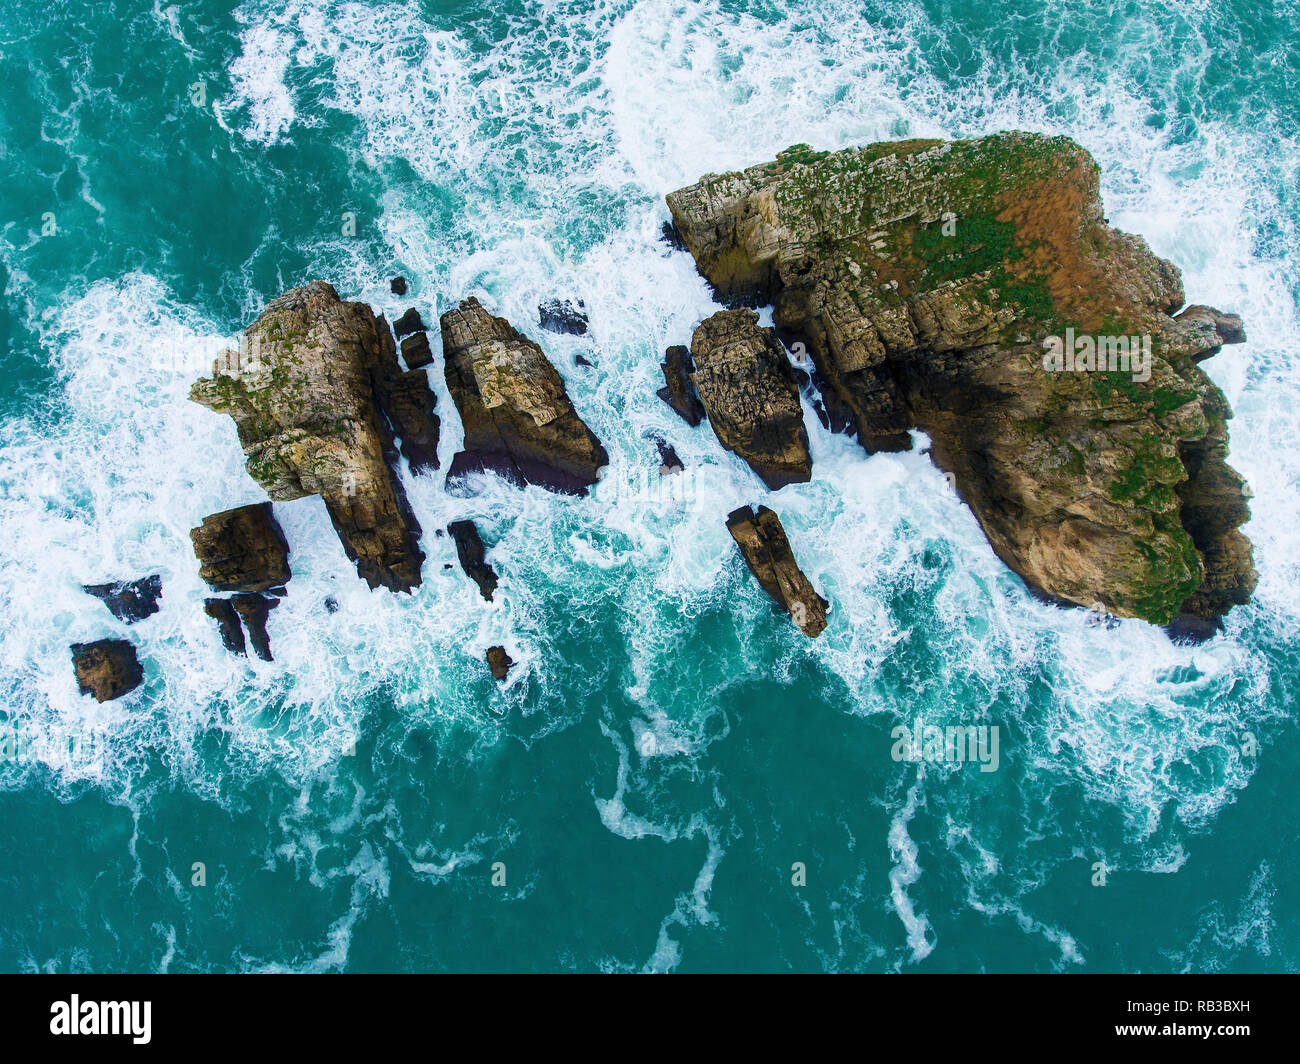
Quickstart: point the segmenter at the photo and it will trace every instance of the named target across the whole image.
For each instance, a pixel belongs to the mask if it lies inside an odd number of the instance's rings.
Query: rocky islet
[[[1248,600],[1256,581],[1249,542],[1238,529],[1249,517],[1245,484],[1226,462],[1228,404],[1198,364],[1246,335],[1239,317],[1201,304],[1187,306],[1177,268],[1104,220],[1095,161],[1068,138],[1008,132],[972,141],[902,141],[828,154],[799,145],[745,172],[709,176],[668,196],[671,244],[687,250],[727,308],[705,319],[685,346],[667,349],[660,397],[692,427],[707,420],[720,445],[745,461],[772,492],[811,479],[812,463],[800,401],[801,388],[827,426],[855,434],[867,454],[911,448],[911,431],[921,430],[999,556],[1041,597],[1148,620],[1200,638],[1213,632],[1228,609]],[[275,501],[320,494],[346,552],[370,587],[409,592],[421,584],[421,534],[398,475],[401,457],[415,475],[437,469],[440,425],[425,368],[435,362],[422,315],[412,307],[391,328],[368,305],[343,301],[329,283],[313,282],[274,300],[191,393],[193,400],[234,418],[250,476]],[[440,316],[445,379],[464,428],[464,445],[447,470],[449,485],[476,471],[579,496],[594,487],[609,456],[569,399],[564,380],[538,345],[471,297]],[[192,534],[204,581],[225,597],[204,600],[226,647],[271,659],[265,621],[290,576],[283,534],[265,502],[209,516]],[[733,511],[726,524],[759,583],[813,638],[825,627],[827,604],[799,569],[776,513],[763,506]],[[79,682],[96,696],[118,697],[140,678],[120,640],[73,646]],[[157,611],[159,577],[85,587],[126,624]],[[463,567],[489,602],[497,581],[472,521],[449,526]],[[576,335],[587,331],[584,305],[555,299],[538,307],[542,328]],[[1093,345],[1076,366],[1052,366],[1054,343],[1079,355],[1081,337]],[[807,371],[791,364],[782,342],[812,353]],[[772,305],[776,329],[762,328],[749,306]],[[672,446],[655,437],[665,468],[681,468]],[[1132,358],[1116,367],[1117,337]],[[493,674],[509,667],[494,653]]]

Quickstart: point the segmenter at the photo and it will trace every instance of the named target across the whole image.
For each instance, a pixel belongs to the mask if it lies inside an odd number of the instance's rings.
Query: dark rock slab
[[[388,380],[379,395],[381,407],[395,433],[400,439],[400,453],[407,458],[413,473],[439,468],[437,450],[440,432],[440,420],[435,412],[436,396],[428,386],[427,370],[413,369]]]
[[[103,601],[113,615],[126,624],[133,624],[158,612],[162,588],[161,575],[155,574],[134,581],[82,586],[85,592]]]
[[[491,602],[493,593],[498,583],[498,578],[494,570],[485,560],[485,549],[475,524],[469,520],[459,520],[448,524],[447,530],[454,540],[462,569],[477,584],[484,599]]]
[[[241,619],[255,652],[264,661],[273,661],[266,626],[270,610],[279,605],[278,600],[257,594],[242,594],[234,596],[232,604],[234,610]]]
[[[405,336],[419,332],[426,332],[426,327],[418,311],[414,308],[410,308],[394,322],[394,329],[397,339],[401,340]]]
[[[400,276],[390,279],[390,288],[393,294],[399,296],[404,296],[407,291],[407,282],[404,276]]]
[[[539,323],[544,330],[562,334],[581,335],[587,333],[589,323],[585,308],[585,304],[581,299],[577,301],[553,299],[538,305]]]
[[[213,590],[225,592],[254,592],[285,584],[291,576],[288,560],[288,544],[268,502],[242,506],[205,517],[201,525],[190,532],[196,555],[200,563],[200,575]]]
[[[684,465],[670,443],[658,435],[651,435],[658,451],[660,459],[659,474],[666,475],[683,471]]]
[[[416,370],[426,366],[433,362],[433,356],[426,332],[418,332],[404,337],[401,341],[401,355],[409,370]]]
[[[239,617],[230,599],[216,598],[205,598],[204,603],[204,611],[216,621],[221,640],[226,650],[237,655],[245,655],[247,651],[245,638]]]
[[[675,345],[667,349],[664,362],[660,364],[666,384],[657,391],[658,396],[693,427],[698,426],[705,417],[705,409],[691,380],[691,374],[694,369],[689,350],[685,346]]]

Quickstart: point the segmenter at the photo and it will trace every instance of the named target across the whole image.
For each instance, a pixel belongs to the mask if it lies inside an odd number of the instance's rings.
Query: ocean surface
[[[529,0],[434,2],[16,0],[0,29],[0,744],[0,971],[1280,971],[1300,968],[1300,360],[1294,355],[1300,282],[1300,3],[1295,0]],[[814,480],[772,494],[703,427],[693,431],[657,398],[660,353],[717,308],[689,258],[659,240],[666,193],[705,174],[765,161],[794,141],[830,149],[905,137],[968,137],[1011,128],[1069,134],[1098,159],[1109,219],[1182,267],[1188,298],[1242,314],[1250,339],[1204,364],[1232,403],[1231,462],[1251,483],[1258,593],[1212,642],[1185,648],[1139,620],[1108,627],[1031,599],[922,451],[870,456],[808,415]],[[188,532],[204,515],[265,497],[246,474],[232,421],[187,401],[188,387],[274,296],[317,277],[389,314],[417,305],[428,322],[471,293],[540,341],[612,458],[603,483],[583,500],[481,478],[452,496],[439,475],[403,478],[425,533],[425,584],[412,597],[368,590],[347,561],[317,497],[275,506],[292,550],[288,597],[269,619],[274,663],[231,657],[208,617]],[[779,510],[801,565],[834,609],[816,642],[774,612],[723,526],[728,510],[762,501]],[[918,723],[998,727],[999,766],[894,761],[891,729]],[[69,642],[129,636],[146,670],[141,690],[103,706],[76,691]],[[162,611],[127,630],[79,586],[159,572]],[[502,585],[486,604],[435,530],[462,516],[477,521]],[[592,323],[584,338],[539,332],[538,301],[583,297]],[[444,469],[462,432],[437,361]],[[652,432],[672,442],[690,475],[661,485]],[[483,651],[499,642],[519,663],[504,686],[489,678]],[[387,281],[400,272],[412,291],[398,300]]]

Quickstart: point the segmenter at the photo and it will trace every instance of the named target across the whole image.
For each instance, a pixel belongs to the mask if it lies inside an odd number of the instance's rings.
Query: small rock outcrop
[[[1249,542],[1238,529],[1248,518],[1245,484],[1226,463],[1228,402],[1196,363],[1245,336],[1238,318],[1201,305],[1186,307],[1179,269],[1154,255],[1143,240],[1108,227],[1099,191],[1099,166],[1069,138],[1004,132],[971,141],[910,140],[827,154],[800,144],[745,172],[710,176],[667,197],[675,226],[705,276],[724,297],[771,302],[781,335],[806,342],[824,384],[828,415],[837,399],[867,452],[908,449],[913,428],[930,436],[935,464],[951,473],[997,554],[1033,588],[1053,599],[1191,629],[1248,600],[1256,583]]]
[[[240,619],[256,654],[263,660],[273,661],[266,626],[270,610],[279,605],[277,598],[258,594],[240,594],[233,597],[232,603],[233,609]]]
[[[143,679],[143,671],[138,661],[134,645],[130,641],[119,639],[103,639],[94,642],[72,644],[70,648],[76,677],[81,695],[91,694],[101,703],[118,698],[139,686]]]
[[[400,297],[406,295],[407,289],[407,282],[404,276],[398,276],[390,279],[390,289],[393,294]]]
[[[505,319],[491,315],[472,297],[440,318],[447,384],[461,416],[465,439],[464,449],[455,456],[447,476],[450,481],[476,471],[494,471],[516,483],[534,484],[562,493],[581,495],[597,482],[600,469],[608,463],[607,452],[573,408],[563,380],[537,344],[518,333]]]
[[[812,465],[794,370],[773,330],[758,327],[758,315],[749,310],[737,309],[715,313],[695,330],[691,343],[692,381],[720,443],[748,463],[770,490],[810,480]]]
[[[426,332],[419,332],[404,337],[401,341],[400,347],[403,360],[409,370],[418,370],[432,363],[433,356]]]
[[[486,659],[494,679],[498,681],[504,681],[507,677],[509,669],[515,664],[503,646],[493,646],[486,651]]]
[[[235,508],[205,517],[201,525],[189,531],[200,566],[200,577],[216,592],[258,592],[284,585],[291,577],[288,543],[268,501]]]
[[[216,621],[221,640],[226,650],[234,654],[246,655],[246,641],[239,617],[230,599],[208,598],[204,600],[204,611]]]
[[[112,614],[118,619],[129,625],[142,620],[158,612],[162,588],[161,575],[155,574],[134,581],[82,586],[86,593],[103,601]]]
[[[661,476],[681,472],[686,468],[672,445],[662,437],[656,434],[652,434],[651,439],[655,443],[660,459],[659,473]]]
[[[491,601],[498,582],[498,577],[491,565],[486,562],[484,545],[475,525],[472,520],[459,520],[448,524],[447,530],[454,540],[460,564],[463,570],[477,585],[483,598],[487,601]]]
[[[246,653],[245,628],[258,656],[267,661],[272,659],[266,627],[267,614],[279,603],[275,597],[260,592],[281,593],[291,574],[288,562],[288,544],[268,502],[231,509],[205,518],[201,526],[190,531],[200,566],[200,574],[213,590],[237,593],[230,599],[206,598],[204,605],[205,612],[216,621],[221,640],[227,650],[241,655]]]
[[[342,301],[331,284],[316,282],[290,291],[272,303],[246,331],[240,352],[228,351],[216,362],[213,378],[195,383],[190,398],[234,418],[247,458],[246,469],[275,501],[320,494],[349,557],[370,586],[408,592],[421,583],[420,530],[395,471],[398,463],[397,436],[414,472],[435,467],[439,424],[424,370],[401,371],[392,331],[366,304]]]
[[[657,391],[657,395],[692,427],[698,426],[704,418],[705,410],[691,380],[691,373],[695,370],[687,347],[675,344],[667,349],[661,368],[666,384]]]
[[[426,332],[426,327],[421,316],[416,308],[410,308],[394,322],[394,331],[397,339],[401,340],[409,335]]]
[[[564,334],[582,335],[587,333],[589,324],[584,301],[577,301],[553,299],[538,305],[540,327],[548,331]]]
[[[727,517],[727,528],[739,546],[747,564],[762,587],[772,599],[790,614],[796,625],[810,638],[815,638],[825,629],[828,602],[819,595],[797,564],[778,516],[767,507],[761,506],[756,511],[749,507],[738,508]]]

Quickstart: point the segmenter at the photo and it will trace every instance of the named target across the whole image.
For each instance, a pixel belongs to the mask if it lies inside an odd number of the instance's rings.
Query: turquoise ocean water
[[[456,970],[1279,971],[1300,967],[1300,519],[1300,362],[1295,358],[1300,232],[1300,4],[1293,0],[879,0],[509,0],[505,3],[156,0],[17,0],[0,28],[0,727],[22,739],[0,763],[0,971]],[[1191,649],[1134,620],[1109,630],[1030,599],[919,449],[870,457],[808,416],[815,479],[768,498],[748,469],[655,398],[660,354],[716,308],[689,258],[658,241],[664,194],[710,172],[761,162],[794,141],[829,149],[906,136],[974,136],[1009,127],[1070,134],[1099,159],[1109,218],[1182,266],[1189,299],[1242,313],[1251,339],[1204,364],[1233,404],[1232,462],[1251,482],[1259,592],[1216,640]],[[405,479],[425,536],[425,585],[412,597],[369,591],[348,565],[318,498],[277,505],[295,567],[287,599],[269,620],[275,663],[231,658],[207,616],[187,530],[208,513],[264,497],[244,472],[232,422],[186,401],[189,384],[273,296],[315,277],[392,314],[414,303],[429,321],[470,293],[541,340],[612,459],[601,489],[580,501],[482,480],[455,498],[437,476]],[[729,509],[763,500],[779,510],[803,567],[833,605],[829,629],[814,643],[774,613],[723,528]],[[1000,768],[894,762],[890,728],[914,723],[998,725]],[[138,643],[147,681],[133,696],[101,706],[77,694],[67,644],[126,633]],[[78,585],[158,572],[165,582],[161,613],[126,631]],[[484,603],[433,530],[460,516],[477,520],[502,580],[496,603]],[[590,336],[539,334],[535,305],[552,295],[586,299]],[[692,471],[677,492],[659,492],[652,432],[668,438]],[[437,371],[444,469],[458,445],[459,421]],[[498,642],[520,663],[503,688],[489,679],[481,657]],[[403,301],[387,290],[397,272],[413,285]]]

